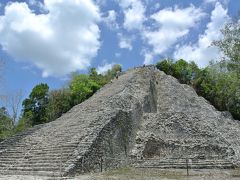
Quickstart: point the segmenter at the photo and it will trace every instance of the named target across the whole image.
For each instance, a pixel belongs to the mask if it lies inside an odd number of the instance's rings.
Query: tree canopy
[[[205,98],[211,102],[218,110],[223,111],[230,111],[233,117],[240,120],[240,82],[236,72],[232,71],[226,70],[222,63],[213,63],[207,67],[203,69],[198,68],[196,64],[192,62],[188,63],[182,59],[178,61],[174,62],[168,59],[167,60],[163,60],[157,63],[156,67],[161,70],[165,72],[166,74],[171,75],[175,77],[182,83],[188,84],[193,86],[197,93]]]
[[[46,115],[46,107],[48,103],[49,98],[48,96],[49,90],[49,86],[46,84],[40,83],[42,84],[37,85],[33,88],[31,94],[30,92],[29,98],[25,99],[22,104],[23,104],[23,116],[25,117],[29,117],[29,121],[30,121],[32,125],[41,124],[47,122]]]
[[[69,86],[70,88],[71,94],[73,101],[74,105],[82,102],[86,99],[88,98],[94,93],[101,87],[97,82],[92,79],[91,79],[89,75],[81,74],[73,77],[71,81]]]
[[[121,65],[115,65],[103,75],[102,74],[98,74],[95,68],[91,68],[88,74],[84,74],[74,73],[73,74],[66,87],[59,89],[50,91],[48,85],[43,83],[36,85],[32,90],[28,98],[25,99],[22,104],[23,106],[23,112],[14,131],[18,132],[35,125],[44,123],[52,121],[56,119],[69,110],[75,105],[80,103],[84,101],[90,97],[99,89],[115,77],[116,73],[121,70]]]
[[[8,136],[12,134],[13,127],[11,119],[9,114],[8,113],[6,108],[5,107],[1,107],[0,110],[0,141]]]
[[[239,19],[238,21],[232,22],[227,24],[221,31],[223,35],[223,39],[216,41],[213,42],[213,44],[217,46],[225,56],[224,55],[223,60],[227,61],[228,68],[237,72],[240,78],[240,26]]]

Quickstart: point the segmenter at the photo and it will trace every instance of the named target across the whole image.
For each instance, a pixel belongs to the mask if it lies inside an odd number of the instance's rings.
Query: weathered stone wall
[[[134,135],[135,128],[133,122],[134,122],[132,112],[125,112],[120,110],[111,120],[101,131],[91,146],[89,150],[79,161],[77,167],[75,167],[70,171],[83,172],[96,171],[100,171],[100,165],[101,159],[103,160],[102,164],[104,169],[110,169],[126,164],[127,162],[122,160],[126,159],[129,155],[129,149],[131,148]],[[141,109],[139,109],[139,114],[134,118],[140,118],[141,113]]]
[[[218,111],[207,101],[203,98],[198,96],[194,90],[188,85],[181,84],[174,78],[160,71],[156,73],[156,81],[158,82],[156,86],[158,103],[157,104],[157,111],[154,113],[145,113],[139,130],[136,137],[136,144],[132,151],[132,156],[139,158],[155,158],[159,159],[174,158],[185,158],[222,159],[229,160],[235,163],[239,163],[240,137],[240,122],[231,118],[228,113]]]
[[[139,71],[136,75],[124,88],[121,92],[112,99],[115,103],[120,105],[121,108],[117,107],[115,110],[115,114],[107,120],[102,128],[97,135],[88,151],[76,162],[75,161],[76,166],[73,166],[69,172],[73,174],[77,172],[79,173],[83,172],[96,171],[100,171],[100,164],[102,158],[102,165],[104,169],[110,169],[128,164],[129,164],[130,153],[135,143],[135,137],[142,119],[143,114],[146,112],[156,112],[157,108],[157,103],[155,81],[152,71],[147,71],[148,75],[146,79],[139,81],[139,76],[147,75],[143,74],[142,73],[140,68]],[[134,86],[143,85],[141,84],[145,84],[145,88],[140,89],[136,90]],[[150,69],[154,69],[152,66]]]

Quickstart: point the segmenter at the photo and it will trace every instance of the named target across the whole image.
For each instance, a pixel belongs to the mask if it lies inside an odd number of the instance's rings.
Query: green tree
[[[90,78],[89,75],[81,74],[79,75],[75,75],[72,79],[69,86],[71,91],[72,101],[73,99],[73,105],[74,105],[78,104],[82,102],[91,96],[98,90],[101,86]]]
[[[222,67],[222,63],[218,63],[213,63],[207,67],[202,70],[201,71],[198,76],[194,81],[193,85],[198,94],[202,96],[211,102],[218,110],[223,111],[228,111],[232,114],[235,119],[240,119],[240,82],[236,72],[229,71]]]
[[[237,22],[232,22],[227,24],[222,31],[221,31],[223,35],[223,39],[216,41],[213,42],[214,46],[215,45],[224,53],[225,57],[223,58],[228,64],[228,68],[237,72],[240,77],[240,25],[239,21],[235,21]]]
[[[203,69],[199,69],[197,65],[193,62],[189,63],[181,59],[174,63],[170,60],[163,60],[156,64],[157,68],[163,71],[167,74],[172,75],[178,79],[182,83],[189,84],[193,86],[197,93],[205,98],[220,111],[228,111],[232,114],[235,119],[240,119],[240,84],[239,77],[236,71],[233,71],[228,68],[228,64],[226,61],[216,62],[211,62],[208,67]]]
[[[194,79],[197,78],[197,77],[200,72],[200,70],[197,65],[193,62],[191,62],[189,63],[182,59],[179,60],[174,63],[173,61],[169,59],[164,59],[166,60],[161,61],[156,64],[156,67],[160,70],[165,72],[166,74],[171,75],[178,79],[181,83],[190,84],[191,84]]]
[[[158,69],[164,72],[169,75],[173,75],[173,60],[169,59],[164,59],[166,60],[163,60],[157,63],[156,66]]]
[[[33,88],[31,94],[30,92],[29,98],[25,99],[23,102],[23,114],[24,118],[29,116],[30,117],[31,117],[30,121],[32,122],[32,126],[33,125],[39,124],[47,122],[46,111],[46,107],[48,103],[49,98],[48,97],[49,88],[47,84],[40,83],[42,84],[37,85]],[[28,115],[31,114],[31,116]]]
[[[214,97],[215,99],[216,91],[216,78],[215,73],[214,75],[209,67],[208,67],[204,69],[199,73],[199,75],[194,81],[193,85],[197,93],[202,96],[208,100],[213,103]]]
[[[14,126],[12,125],[12,121],[5,107],[1,107],[0,110],[0,141],[4,139],[10,135],[12,134]]]
[[[108,83],[107,77],[106,79],[105,76],[101,75],[103,74],[98,74],[96,68],[91,68],[89,72],[89,76],[91,80],[92,80],[101,86],[106,85],[104,84]]]
[[[122,68],[121,65],[117,64],[116,64],[111,68],[113,69],[108,70],[106,74],[105,75],[106,81],[108,82],[116,76],[117,72],[122,72]]]
[[[33,126],[33,118],[34,120],[33,112],[31,111],[27,111],[23,113],[25,114],[21,116],[15,128],[15,131],[16,133],[21,132]]]
[[[117,64],[113,65],[113,66],[111,70],[112,72],[116,72],[115,73],[119,71],[120,72],[122,72],[122,68],[120,64]]]
[[[187,76],[189,76],[188,72],[189,74],[188,69],[188,64],[185,60],[181,59],[177,61],[173,64],[173,76],[180,80],[182,83],[186,83],[190,77]]]
[[[71,100],[71,93],[69,89],[63,88],[62,89],[51,91],[49,94],[49,101],[46,109],[47,119],[48,122],[56,119],[62,115],[62,114],[67,112],[67,111],[71,109],[72,105]]]
[[[77,72],[73,73],[70,81],[68,87],[57,90],[51,91],[49,93],[49,88],[47,84],[40,84],[34,87],[28,98],[24,100],[22,104],[23,108],[22,115],[15,129],[15,132],[19,132],[24,130],[35,125],[52,121],[56,119],[69,110],[75,105],[80,103],[87,99],[91,96],[100,88],[111,80],[115,76],[118,71],[121,71],[121,65],[114,65],[112,69],[107,71],[106,75],[98,74],[95,68],[91,68],[88,75],[86,74],[78,74]]]

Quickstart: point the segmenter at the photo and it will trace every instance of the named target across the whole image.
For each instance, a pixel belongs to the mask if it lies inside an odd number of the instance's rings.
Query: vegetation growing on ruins
[[[11,122],[11,119],[5,107],[1,107],[3,108],[0,108],[0,141],[5,138],[11,135],[12,133],[13,126]]]
[[[5,138],[13,134],[24,130],[35,125],[44,123],[52,121],[56,119],[69,110],[74,106],[82,102],[87,99],[91,96],[99,89],[111,80],[115,76],[118,71],[121,71],[121,65],[114,65],[111,70],[108,70],[104,75],[98,74],[95,68],[91,69],[88,74],[82,74],[74,73],[69,81],[68,85],[66,87],[56,90],[49,90],[49,85],[41,83],[35,86],[32,90],[28,98],[25,99],[22,104],[23,108],[22,113],[17,124],[12,124],[11,116],[8,113],[5,107],[0,108],[0,140]]]
[[[212,43],[217,46],[224,54],[223,59],[219,62],[211,62],[208,67],[201,69],[193,62],[189,63],[182,59],[175,62],[171,60],[167,59],[161,61],[156,64],[157,68],[163,71],[167,74],[171,75],[175,77],[182,83],[188,84],[194,87],[194,88],[199,95],[202,96],[211,102],[218,110],[223,111],[228,111],[232,114],[235,119],[240,119],[240,53],[240,26],[238,22],[232,23],[226,25],[222,32],[225,37],[221,40]]]

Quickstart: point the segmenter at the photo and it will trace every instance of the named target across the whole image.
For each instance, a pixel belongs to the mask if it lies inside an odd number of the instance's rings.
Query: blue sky
[[[216,60],[220,58],[221,54],[216,47],[210,46],[212,41],[221,39],[220,29],[237,14],[240,9],[240,0],[134,0],[38,0],[16,0],[12,1],[4,0],[0,0],[0,58],[4,60],[5,64],[2,74],[0,93],[2,95],[6,95],[22,90],[25,98],[34,86],[42,82],[48,84],[52,90],[65,86],[71,72],[78,71],[82,73],[86,73],[90,67],[96,67],[99,72],[103,72],[116,63],[122,64],[124,70],[136,66],[147,64],[155,63],[161,59],[167,57],[175,59],[183,58],[189,61],[193,60],[201,67],[206,66],[210,60]]]

